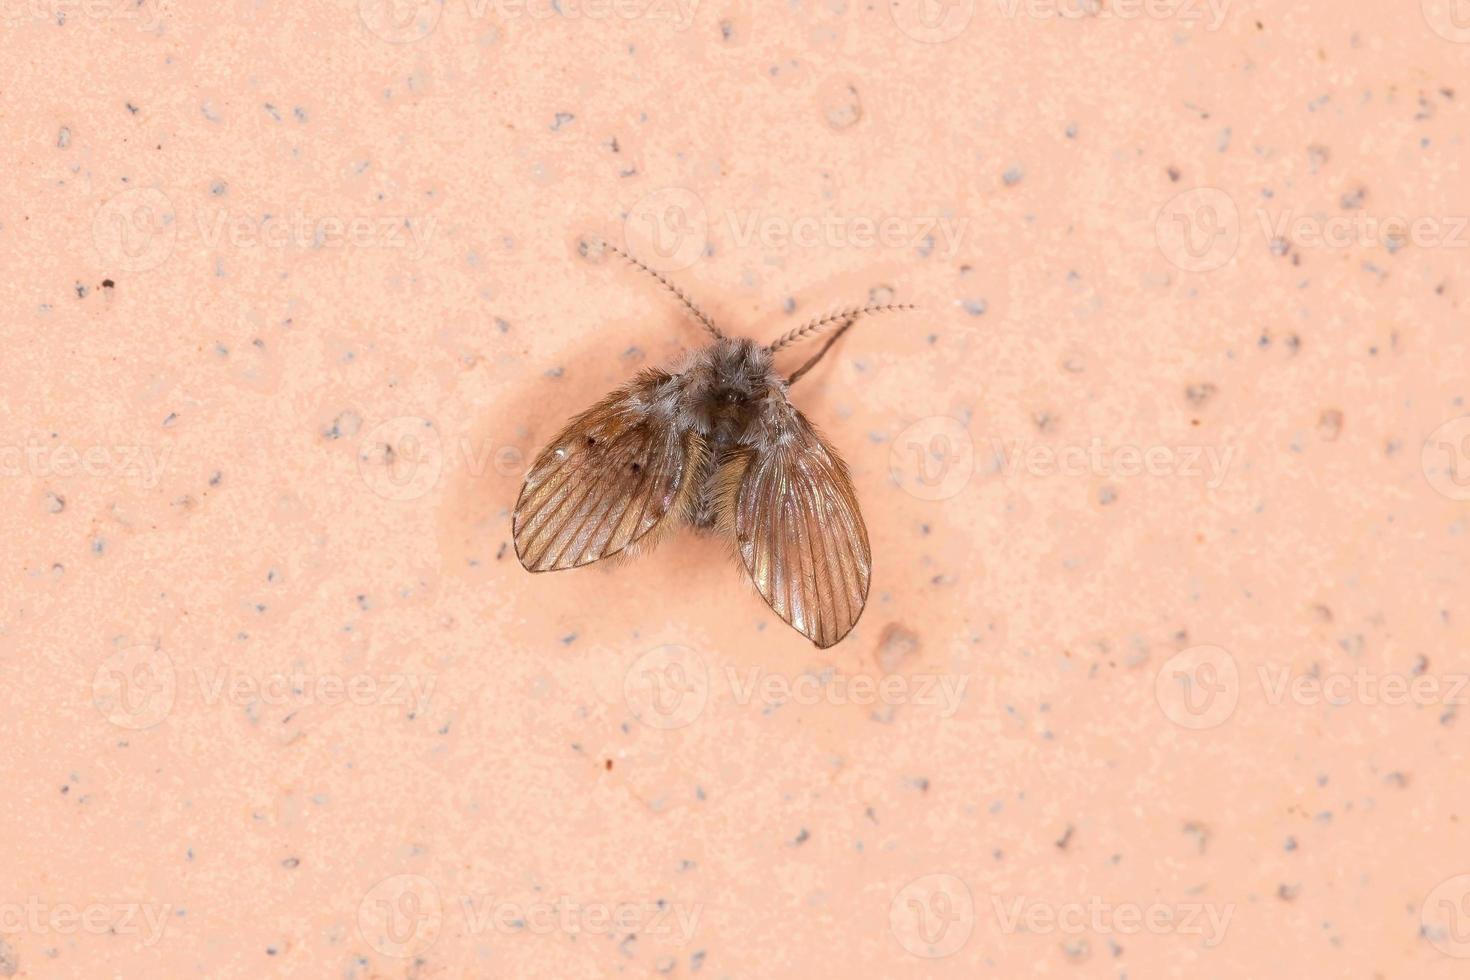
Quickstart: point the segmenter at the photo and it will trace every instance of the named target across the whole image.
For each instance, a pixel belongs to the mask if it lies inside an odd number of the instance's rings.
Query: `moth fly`
[[[669,279],[613,245],[604,245],[670,290],[710,335],[711,343],[690,353],[674,369],[647,369],[569,422],[537,457],[527,474],[513,515],[513,537],[520,563],[532,573],[574,568],[622,553],[637,542],[651,542],[653,533],[685,522],[698,530],[729,535],[748,577],[773,611],[821,649],[839,642],[857,623],[869,591],[872,552],[846,464],[788,397],[791,386],[813,368],[860,316],[915,308],[907,304],[873,304],[845,309],[798,326],[768,345],[728,336]],[[774,354],[833,328],[821,349],[786,378],[774,368]]]

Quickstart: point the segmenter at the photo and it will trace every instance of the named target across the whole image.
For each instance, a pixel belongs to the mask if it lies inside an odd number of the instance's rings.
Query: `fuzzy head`
[[[744,442],[752,428],[769,409],[772,398],[784,404],[784,380],[774,371],[772,355],[768,349],[751,340],[743,338],[721,338],[708,347],[694,353],[684,373],[686,403],[697,428],[707,435],[723,441]]]

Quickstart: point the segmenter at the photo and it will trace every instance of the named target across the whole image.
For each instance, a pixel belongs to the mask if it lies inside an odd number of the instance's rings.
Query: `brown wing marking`
[[[513,531],[518,558],[529,571],[538,572],[577,567],[620,553],[652,531],[671,513],[685,509],[704,450],[703,440],[692,430],[679,428],[673,416],[655,403],[656,392],[672,378],[666,371],[647,371],[568,423],[539,456],[528,473],[515,509]]]

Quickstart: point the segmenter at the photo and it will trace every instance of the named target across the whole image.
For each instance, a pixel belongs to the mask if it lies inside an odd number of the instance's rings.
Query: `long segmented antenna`
[[[918,309],[914,304],[871,304],[861,307],[850,307],[808,322],[787,332],[766,348],[774,354],[819,332],[824,327],[836,322],[848,319],[855,320],[861,316],[887,312],[906,311]]]
[[[705,328],[716,340],[723,339],[724,335],[708,315],[698,308],[686,294],[663,275],[648,266],[644,263],[611,243],[602,242],[605,247],[652,277],[682,302],[685,307]]]
[[[857,321],[854,317],[846,320],[836,331],[831,334],[815,355],[788,377],[787,382],[788,386],[792,385],[813,368],[823,358],[842,335]]]

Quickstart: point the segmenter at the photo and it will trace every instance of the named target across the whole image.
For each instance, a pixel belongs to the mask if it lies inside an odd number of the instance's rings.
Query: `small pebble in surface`
[[[1189,385],[1186,389],[1186,398],[1190,404],[1196,407],[1201,407],[1213,399],[1218,392],[1218,387],[1212,383],[1202,383]]]
[[[1318,433],[1324,441],[1336,441],[1342,430],[1344,417],[1342,411],[1337,409],[1326,409],[1321,412],[1317,426]]]
[[[921,641],[917,634],[899,622],[891,622],[885,626],[879,640],[876,656],[879,665],[885,674],[891,674],[896,671],[918,651]]]
[[[855,87],[850,83],[843,86],[827,99],[824,110],[824,117],[828,126],[834,130],[841,131],[852,127],[861,120],[863,112],[860,99]]]

